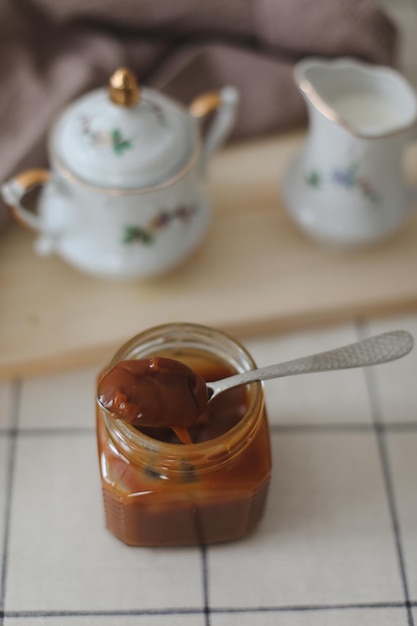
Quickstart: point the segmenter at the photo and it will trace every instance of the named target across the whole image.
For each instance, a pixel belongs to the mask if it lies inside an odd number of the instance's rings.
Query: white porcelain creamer
[[[119,68],[110,79],[108,87],[88,93],[69,105],[56,120],[49,133],[49,154],[51,169],[35,169],[20,173],[2,186],[2,198],[11,208],[16,219],[38,233],[34,249],[41,254],[55,253],[80,270],[96,276],[120,279],[148,278],[170,270],[184,260],[199,245],[207,231],[211,210],[204,179],[205,166],[212,153],[225,139],[233,125],[238,101],[238,93],[234,87],[225,87],[219,91],[201,95],[187,109],[154,90],[139,86],[134,75],[128,69]],[[24,208],[22,199],[28,188],[43,184],[37,215]],[[200,131],[200,122],[210,113],[214,114],[203,142]]]
[[[347,58],[332,60],[309,58],[298,63],[295,68],[295,80],[307,103],[309,118],[309,131],[302,150],[290,167],[284,186],[284,198],[289,214],[304,233],[317,242],[338,247],[356,246],[381,240],[399,229],[405,222],[416,199],[415,192],[406,187],[403,175],[403,153],[406,143],[410,139],[417,120],[417,95],[401,74],[389,68],[371,65]]]

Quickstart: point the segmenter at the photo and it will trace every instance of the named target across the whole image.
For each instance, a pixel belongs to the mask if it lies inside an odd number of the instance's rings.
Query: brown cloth
[[[136,72],[141,82],[186,103],[199,93],[229,84],[235,85],[241,93],[240,109],[232,138],[245,138],[288,129],[305,121],[305,106],[293,82],[292,69],[295,62],[305,56],[352,56],[380,64],[395,65],[396,29],[388,17],[372,0],[46,0],[0,0],[0,148],[0,182],[23,168],[46,164],[45,137],[52,118],[71,100],[90,89],[106,84],[111,73],[119,66],[127,66]]]

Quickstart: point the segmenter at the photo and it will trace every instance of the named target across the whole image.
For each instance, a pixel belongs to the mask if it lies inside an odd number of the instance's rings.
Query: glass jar
[[[186,445],[159,440],[114,417],[97,405],[97,432],[100,468],[107,528],[118,538],[130,545],[153,546],[194,545],[232,540],[245,536],[256,525],[264,510],[271,470],[269,429],[265,411],[262,383],[253,383],[223,393],[212,402],[220,402],[213,409],[220,425],[233,417],[230,428],[225,432],[207,431],[199,442]],[[217,330],[196,324],[174,323],[152,328],[136,336],[121,347],[99,377],[121,360],[164,356],[182,361],[208,381],[253,369],[257,366],[245,348],[229,336]]]

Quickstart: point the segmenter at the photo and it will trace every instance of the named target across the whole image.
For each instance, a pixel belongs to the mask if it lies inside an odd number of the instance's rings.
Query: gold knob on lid
[[[112,102],[120,106],[127,107],[133,106],[138,102],[140,95],[140,89],[134,73],[126,68],[120,68],[114,72],[109,81],[109,95]]]

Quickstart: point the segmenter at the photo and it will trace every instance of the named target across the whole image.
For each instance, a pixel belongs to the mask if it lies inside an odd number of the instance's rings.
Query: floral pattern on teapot
[[[124,137],[121,130],[118,128],[95,130],[92,127],[92,119],[86,114],[80,116],[79,120],[80,122],[81,134],[87,137],[93,146],[99,148],[110,146],[113,152],[118,155],[123,155],[126,150],[133,148],[133,139]],[[143,109],[150,111],[154,116],[157,122],[160,126],[165,127],[167,122],[165,115],[161,107],[156,103],[144,100],[141,105]]]
[[[118,155],[122,155],[127,150],[133,148],[133,143],[131,139],[124,138],[120,130],[116,128],[109,130],[93,130],[91,126],[91,121],[89,117],[85,115],[80,117],[81,131],[82,134],[88,137],[92,145],[99,148],[103,147],[110,146],[113,152]]]
[[[167,120],[163,110],[156,102],[152,102],[148,100],[143,100],[142,106],[152,112],[160,126],[167,127]]]
[[[122,241],[125,244],[130,244],[134,242],[138,242],[149,245],[154,243],[156,235],[159,231],[166,229],[175,219],[185,223],[189,222],[193,215],[197,212],[197,208],[192,206],[179,206],[173,211],[162,211],[155,215],[146,227],[131,225],[125,227]]]
[[[330,173],[329,179],[331,183],[349,190],[359,190],[365,198],[374,204],[378,204],[381,198],[368,179],[360,175],[360,168],[358,163],[352,163],[345,168],[334,168]],[[325,182],[326,178],[319,170],[313,168],[306,176],[305,180],[308,185],[317,190],[321,188]]]

